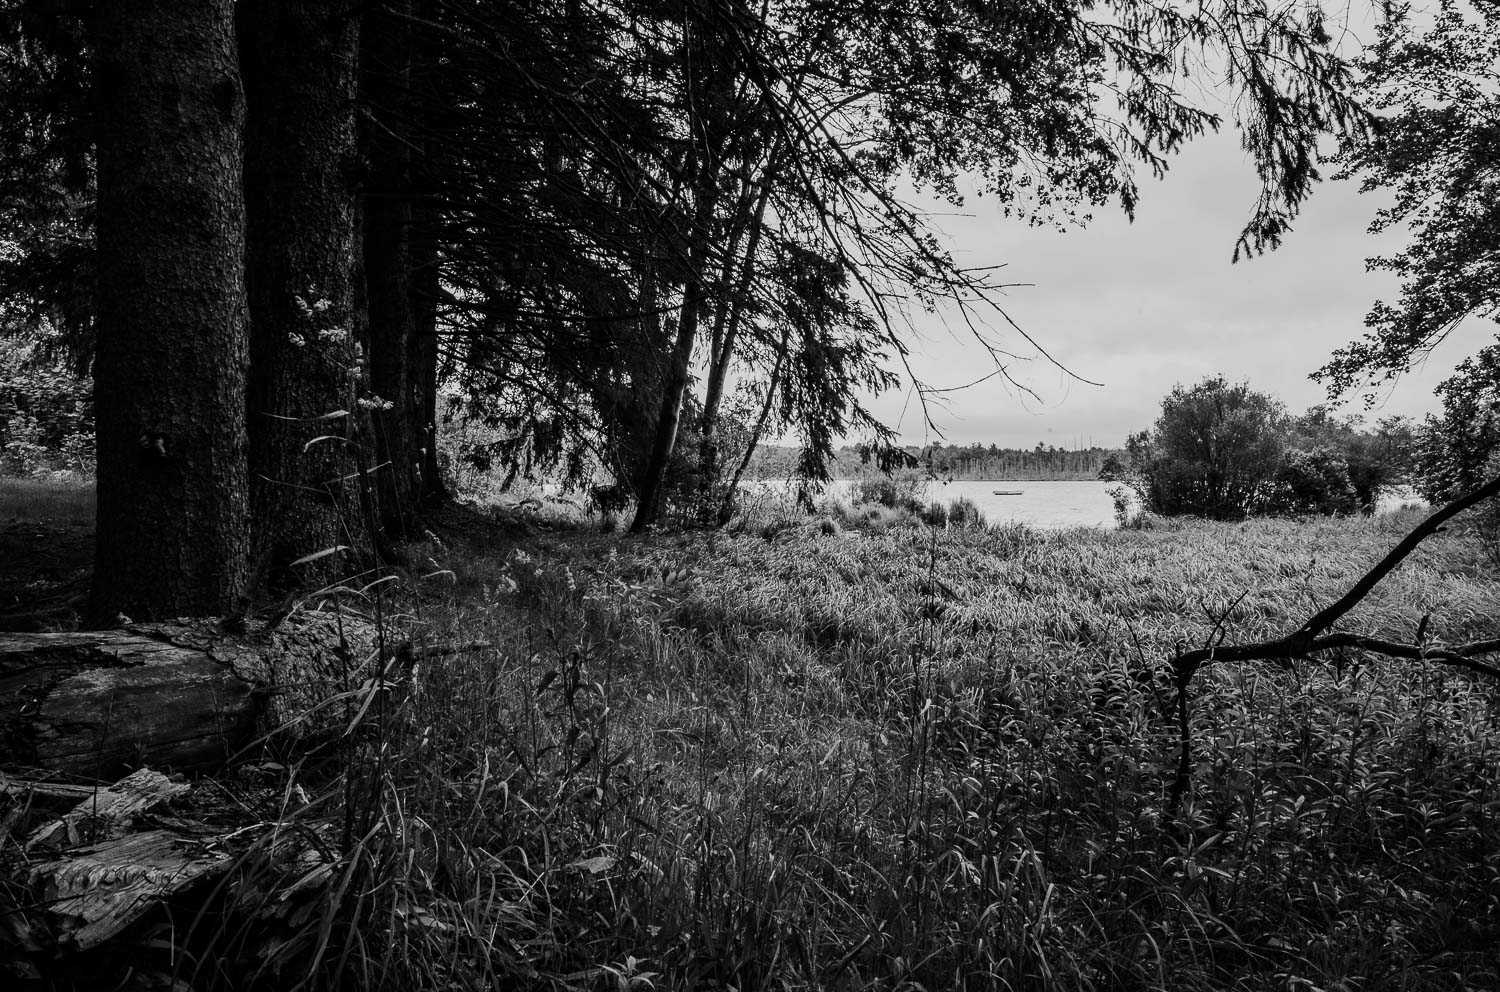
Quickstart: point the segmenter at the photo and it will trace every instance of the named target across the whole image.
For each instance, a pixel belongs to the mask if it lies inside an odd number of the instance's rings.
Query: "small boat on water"
[[[1001,496],[1015,496],[1024,495],[1023,491],[999,490],[995,490],[992,495]]]

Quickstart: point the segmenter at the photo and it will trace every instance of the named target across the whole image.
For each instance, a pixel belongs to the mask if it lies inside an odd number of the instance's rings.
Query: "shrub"
[[[951,502],[947,509],[947,515],[949,526],[960,528],[983,528],[987,525],[982,512],[974,501],[966,497],[959,497]]]
[[[20,341],[0,338],[0,473],[25,477],[45,477],[60,470],[90,477],[94,471],[94,432],[91,384],[56,362],[44,360],[34,345]]]
[[[925,481],[915,473],[906,473],[897,477],[886,476],[860,481],[857,488],[857,502],[875,504],[894,509],[901,509],[920,514],[924,509],[922,493],[925,488]]]
[[[1273,512],[1288,514],[1347,514],[1356,512],[1360,509],[1357,493],[1350,479],[1347,462],[1340,454],[1326,447],[1309,450],[1291,449],[1284,454],[1273,481],[1274,491],[1266,507]]]
[[[949,523],[949,516],[948,507],[940,501],[933,501],[919,514],[924,523],[935,528],[946,528]]]
[[[1219,519],[1240,519],[1261,509],[1273,487],[1273,478],[1282,458],[1285,415],[1280,403],[1268,395],[1251,390],[1246,383],[1231,384],[1222,376],[1208,378],[1188,389],[1178,384],[1162,402],[1162,413],[1151,430],[1131,436],[1127,446],[1141,477],[1141,491],[1150,509],[1165,516],[1187,514]]]

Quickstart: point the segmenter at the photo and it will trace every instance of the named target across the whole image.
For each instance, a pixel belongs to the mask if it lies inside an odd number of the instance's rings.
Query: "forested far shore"
[[[1111,456],[1122,461],[1127,453],[1122,449],[1092,447],[1069,450],[1039,443],[1034,449],[1003,448],[993,444],[974,443],[969,445],[906,446],[903,450],[914,458],[918,471],[947,480],[1083,481],[1099,479],[1101,471]],[[787,480],[796,476],[800,450],[794,446],[762,445],[757,447],[746,473],[748,479],[759,481]],[[829,467],[831,478],[838,480],[862,480],[880,477],[884,474],[874,461],[863,458],[858,448],[846,445],[838,449]]]

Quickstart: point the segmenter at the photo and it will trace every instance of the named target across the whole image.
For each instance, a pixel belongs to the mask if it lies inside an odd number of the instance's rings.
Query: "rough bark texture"
[[[288,739],[323,734],[345,717],[342,709],[323,705],[358,678],[368,677],[377,642],[368,624],[328,614],[309,614],[286,621],[273,631],[242,633],[224,631],[211,621],[139,625],[126,630],[89,633],[0,634],[0,764],[34,767],[104,779],[145,764],[186,772],[216,768],[255,740],[278,730]]]
[[[384,402],[373,412],[377,490],[381,522],[392,539],[404,538],[419,500],[421,461],[417,432],[417,343],[412,294],[412,256],[411,143],[405,132],[409,131],[412,42],[410,0],[391,0],[368,11],[361,29],[360,82],[362,102],[368,110],[362,143],[370,171],[362,204],[363,255],[370,344],[370,389]]]
[[[434,174],[432,138],[414,127],[412,175],[411,301],[416,349],[413,421],[413,433],[421,450],[421,496],[425,501],[449,496],[440,468],[437,447],[439,360],[438,318],[441,289],[438,245],[440,217],[436,178]],[[424,99],[430,99],[441,50],[430,32],[414,36],[411,77],[412,106],[419,109]],[[414,6],[417,18],[431,22],[436,16],[434,0],[418,0]]]
[[[245,188],[248,221],[246,273],[251,322],[249,403],[250,477],[256,553],[268,556],[272,576],[317,584],[348,570],[340,556],[323,557],[290,573],[290,562],[335,545],[359,545],[347,528],[359,529],[361,506],[353,479],[363,460],[356,447],[361,387],[352,284],[355,265],[355,77],[357,20],[346,2],[262,0],[237,5],[241,55],[247,98]]]
[[[93,29],[98,185],[97,357],[94,365],[98,455],[98,545],[91,609],[96,622],[109,623],[122,613],[136,619],[219,613],[230,608],[245,582],[248,544],[244,420],[246,345],[243,277],[244,211],[240,188],[243,109],[230,0],[175,3],[158,0],[116,0],[96,6]]]

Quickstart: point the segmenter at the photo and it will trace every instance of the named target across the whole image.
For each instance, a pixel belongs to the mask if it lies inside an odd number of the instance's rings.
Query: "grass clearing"
[[[93,480],[61,472],[54,478],[24,478],[0,476],[0,523],[15,521],[47,523],[56,526],[93,528],[95,520],[95,494]]]
[[[786,521],[733,534],[627,538],[582,532],[471,552],[426,548],[444,566],[414,622],[434,643],[488,640],[490,648],[430,661],[411,674],[407,703],[376,726],[350,771],[322,794],[346,816],[341,859],[322,884],[301,884],[300,897],[324,900],[273,958],[253,962],[266,976],[310,973],[310,985],[357,980],[412,988],[691,989],[1435,989],[1493,987],[1500,979],[1500,688],[1456,671],[1351,655],[1285,666],[1208,666],[1192,685],[1193,778],[1180,808],[1168,799],[1177,757],[1161,661],[1223,628],[1231,641],[1267,638],[1329,602],[1391,546],[1413,519],[1198,522],[1145,531],[936,530],[882,511],[865,530]],[[1459,528],[1424,546],[1345,623],[1349,629],[1404,639],[1431,613],[1430,638],[1453,642],[1493,636],[1500,586],[1475,539]],[[307,871],[268,857],[245,870],[286,874],[284,887]],[[315,951],[324,946],[364,945],[346,958]]]

